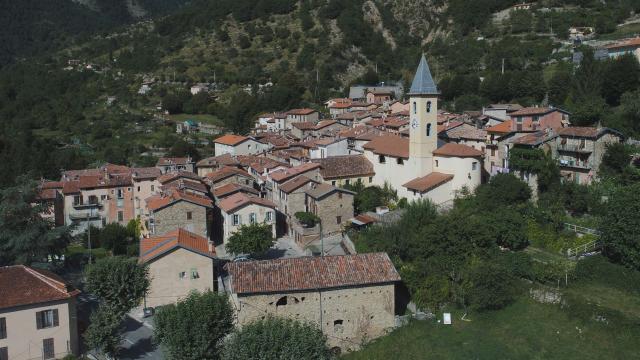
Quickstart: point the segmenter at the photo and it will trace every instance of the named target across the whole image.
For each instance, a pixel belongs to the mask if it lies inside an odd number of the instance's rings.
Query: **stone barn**
[[[395,326],[395,284],[401,280],[399,274],[385,252],[341,256],[307,257],[231,263],[225,265],[228,272],[227,287],[237,314],[237,323],[241,326],[254,320],[262,319],[269,315],[287,317],[316,323],[327,336],[329,345],[335,350],[348,351],[356,350],[362,344],[385,334]]]

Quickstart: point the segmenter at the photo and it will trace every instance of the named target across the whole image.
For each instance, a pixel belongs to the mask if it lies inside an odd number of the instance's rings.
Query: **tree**
[[[183,102],[177,95],[173,94],[167,94],[166,96],[162,98],[162,104],[163,108],[169,112],[170,114],[174,114],[181,113],[183,110]]]
[[[634,55],[628,54],[619,58],[609,61],[604,71],[602,87],[602,94],[608,104],[614,106],[619,104],[623,93],[636,90],[640,85],[640,64]]]
[[[109,223],[100,230],[97,235],[101,247],[111,251],[113,255],[122,255],[126,254],[128,244],[133,243],[135,234],[132,234],[127,228],[117,223]]]
[[[637,235],[640,231],[640,184],[637,183],[632,185],[618,189],[609,199],[606,204],[600,227],[601,235],[600,237],[604,246],[603,253],[613,262],[620,263],[633,269],[640,270],[640,240]]]
[[[169,358],[179,360],[218,359],[221,348],[221,342],[233,329],[233,310],[227,296],[222,294],[207,291],[203,293],[194,292],[176,304],[170,304],[159,308],[155,318],[154,338],[167,350]]]
[[[331,359],[331,354],[326,344],[326,336],[315,325],[284,318],[268,317],[266,319],[258,320],[243,326],[240,330],[235,331],[226,343],[221,357],[226,360],[276,359],[291,359],[310,360]]]
[[[514,290],[516,286],[514,277],[502,266],[500,262],[488,260],[490,261],[477,262],[471,265],[468,271],[468,292],[465,299],[472,308],[479,310],[496,310],[504,307],[513,301],[515,294]]]
[[[84,336],[87,346],[92,349],[96,349],[109,355],[113,356],[117,353],[119,345],[122,341],[122,314],[108,306],[102,305],[90,315],[90,325],[85,332]]]
[[[41,214],[49,210],[45,204],[41,204],[37,202],[38,191],[36,182],[25,175],[18,177],[14,186],[0,190],[0,266],[16,263],[30,264],[31,262],[44,260],[49,255],[61,255],[72,238],[69,227],[55,227],[50,221],[43,218]]]
[[[107,304],[110,308],[123,314],[139,304],[149,287],[148,270],[146,266],[138,263],[137,258],[128,258],[121,256],[115,256],[102,259],[91,265],[85,270],[86,284],[86,290],[100,298],[103,303]]]
[[[248,225],[242,225],[229,239],[226,249],[234,254],[252,254],[259,255],[265,253],[274,244],[275,240],[272,233],[272,225],[268,224],[261,224],[256,223]]]
[[[503,207],[497,208],[494,211],[486,213],[485,220],[486,218],[485,226],[487,226],[494,235],[497,244],[512,250],[519,250],[525,248],[528,244],[527,236],[525,231],[526,227],[526,223],[522,215],[516,211]]]
[[[524,203],[531,197],[531,191],[527,184],[522,181],[511,174],[499,174],[491,178],[491,179],[488,183],[482,185],[476,189],[477,200],[481,204],[485,204],[489,208],[503,206],[511,206]]]

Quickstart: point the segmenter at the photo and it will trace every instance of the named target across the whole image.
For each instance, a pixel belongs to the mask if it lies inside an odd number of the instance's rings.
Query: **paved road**
[[[122,345],[122,349],[118,359],[164,359],[164,357],[157,345],[153,344],[152,339],[153,331],[149,324],[143,324],[128,316],[125,321],[126,328]]]

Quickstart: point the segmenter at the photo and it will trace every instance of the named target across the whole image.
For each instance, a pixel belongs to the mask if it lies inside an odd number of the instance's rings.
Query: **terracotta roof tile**
[[[57,275],[44,270],[31,268],[23,265],[16,265],[12,266],[0,267],[0,287],[2,294],[0,297],[0,309],[18,306],[36,304],[67,299],[78,295],[80,291],[74,289],[65,283],[65,281]]]
[[[180,228],[164,235],[144,238],[140,241],[140,262],[148,262],[176,248],[182,248],[193,251],[202,255],[213,258],[216,256],[215,247],[209,245],[209,241],[205,238]]]
[[[181,178],[188,179],[196,181],[200,181],[203,179],[195,173],[186,171],[177,171],[175,172],[169,172],[161,176],[157,179],[161,184],[164,184]]]
[[[271,179],[279,183],[286,181],[294,177],[305,173],[312,170],[320,168],[320,164],[309,162],[311,163],[305,163],[298,166],[287,169],[277,170],[271,173],[270,174]]]
[[[212,200],[206,197],[187,193],[176,189],[172,189],[165,193],[152,196],[146,199],[147,207],[150,211],[156,211],[170,205],[180,201],[186,201],[198,205],[211,208],[213,204]]]
[[[178,165],[185,165],[193,163],[192,159],[189,157],[162,157],[157,160],[156,166]]]
[[[290,125],[300,130],[311,130],[315,129],[316,124],[313,122],[297,122]]]
[[[427,192],[444,184],[448,182],[453,179],[454,175],[441,173],[437,172],[433,172],[425,176],[417,178],[402,185],[409,190],[414,190],[423,193]]]
[[[613,49],[629,47],[640,47],[640,37],[635,37],[637,38],[626,39],[606,46],[607,49]]]
[[[244,185],[233,183],[229,183],[222,186],[216,188],[212,190],[212,194],[217,198],[221,198],[226,197],[233,194],[237,192],[242,192],[255,195],[259,195],[258,191],[250,187]]]
[[[511,120],[506,120],[508,121],[503,121],[502,123],[492,126],[486,129],[487,132],[490,133],[504,134],[511,133],[512,131],[512,125],[513,121]]]
[[[468,146],[454,143],[448,143],[433,151],[434,155],[444,156],[461,157],[480,157],[485,154],[481,151]]]
[[[583,137],[588,138],[597,138],[601,133],[610,130],[606,128],[584,127],[567,127],[563,128],[557,130],[557,134],[561,136]]]
[[[134,180],[151,179],[155,179],[161,176],[161,172],[159,168],[153,167],[145,167],[141,168],[132,168],[132,177]]]
[[[236,294],[265,293],[271,293],[325,289],[342,287],[392,283],[402,280],[386,253],[367,253],[354,255],[315,257],[305,257],[232,263],[228,263],[226,267],[231,276],[231,282],[232,292]]]
[[[218,207],[222,210],[228,214],[233,212],[238,209],[247,205],[253,204],[271,208],[275,209],[276,205],[272,202],[268,200],[261,198],[253,196],[248,195],[243,193],[237,193],[223,199],[218,203]]]
[[[312,162],[319,163],[321,167],[320,172],[324,180],[333,179],[359,177],[364,177],[373,176],[375,173],[373,165],[364,155],[346,155],[342,156],[335,156],[319,159],[313,159]]]
[[[362,147],[366,150],[371,150],[376,154],[409,159],[409,139],[403,137],[392,135],[380,135],[367,143]]]
[[[317,111],[316,110],[308,108],[303,108],[299,109],[292,109],[285,113],[288,115],[308,115],[313,113]]]
[[[305,185],[311,182],[315,182],[315,181],[305,176],[299,176],[295,178],[286,182],[279,187],[280,190],[288,194]]]
[[[167,190],[170,189],[176,189],[180,190],[187,189],[203,193],[207,193],[208,191],[207,187],[203,183],[184,179],[176,179],[175,181],[168,182],[163,185],[163,189]]]
[[[252,179],[251,175],[245,171],[234,167],[226,166],[217,170],[206,175],[205,178],[212,184],[216,183],[232,176],[242,176],[247,178]]]
[[[543,107],[526,107],[521,109],[520,109],[509,114],[509,116],[514,117],[519,116],[542,115],[558,110],[561,111],[563,110],[557,108]]]
[[[486,140],[487,131],[480,129],[468,124],[463,124],[454,128],[445,130],[446,132],[446,136],[451,139],[464,139],[482,141]]]
[[[228,134],[220,137],[214,140],[215,143],[223,144],[224,145],[235,146],[245,141],[250,139],[249,137],[238,135],[232,134]]]

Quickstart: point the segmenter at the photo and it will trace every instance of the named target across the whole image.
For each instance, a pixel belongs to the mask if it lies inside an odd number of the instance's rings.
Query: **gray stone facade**
[[[177,229],[182,228],[186,230],[202,236],[209,239],[208,208],[185,201],[180,201],[152,213],[153,220],[152,233],[155,235],[161,235]]]

